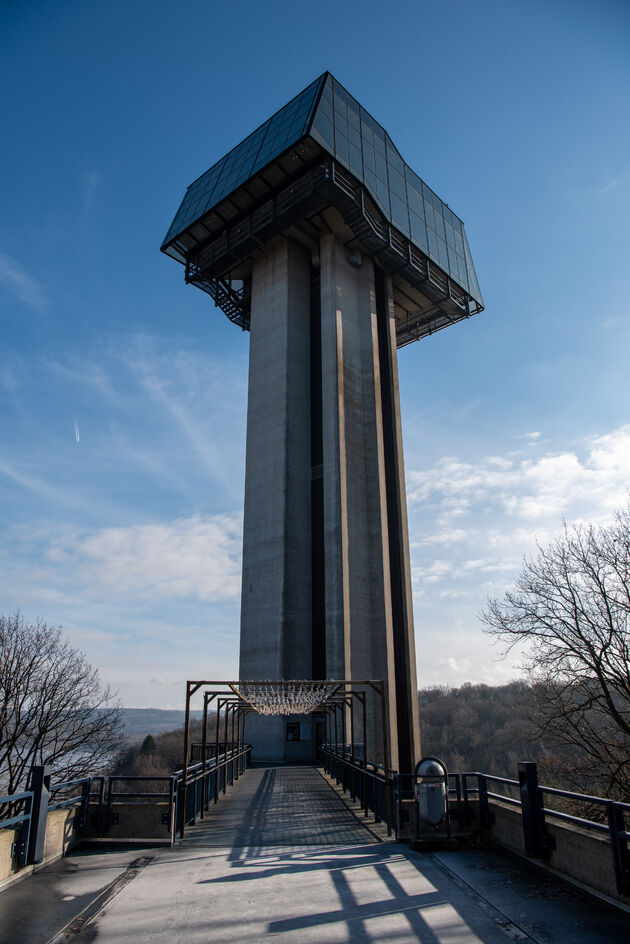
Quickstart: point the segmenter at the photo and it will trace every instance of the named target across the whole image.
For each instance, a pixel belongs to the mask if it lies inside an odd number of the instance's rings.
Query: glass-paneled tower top
[[[219,237],[222,231],[255,212],[257,207],[281,188],[327,158],[357,186],[362,208],[370,222],[382,216],[390,232],[405,239],[463,291],[468,300],[468,315],[482,309],[483,303],[463,223],[405,162],[386,131],[330,73],[324,73],[189,186],[162,246],[162,250],[185,263]]]

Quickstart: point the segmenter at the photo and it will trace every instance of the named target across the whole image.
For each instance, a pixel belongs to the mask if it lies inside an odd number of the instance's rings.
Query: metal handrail
[[[24,809],[22,813],[0,820],[0,829],[7,828],[14,826],[20,829],[20,840],[15,842],[13,854],[16,858],[19,865],[24,865],[27,860],[27,851],[29,847],[34,803],[34,791],[24,791],[16,794],[5,795],[0,797],[0,807],[7,805],[10,810],[13,804],[24,803]]]
[[[321,748],[325,759],[324,768],[329,775],[334,777],[337,783],[341,785],[344,793],[349,789],[352,799],[359,798],[366,817],[371,809],[375,822],[386,821],[388,836],[392,831],[392,804],[396,772],[379,764],[362,760],[348,759],[353,756],[345,751],[335,751],[328,745]],[[377,791],[378,785],[384,790],[384,802],[380,803]],[[341,776],[338,768],[341,767]],[[372,766],[372,771],[368,765]]]
[[[616,880],[617,890],[626,896],[630,891],[630,854],[628,848],[630,833],[625,818],[630,812],[630,803],[571,791],[538,784],[536,767],[534,763],[523,764],[519,774],[523,779],[518,781],[478,771],[465,772],[460,775],[463,789],[463,811],[467,821],[471,818],[468,803],[471,793],[479,796],[481,825],[489,830],[495,818],[489,807],[490,800],[520,809],[523,819],[525,849],[528,855],[544,858],[555,846],[555,838],[546,831],[545,818],[567,823],[592,832],[606,835],[610,844]],[[548,807],[543,800],[546,795],[606,808],[607,823],[598,822]],[[488,783],[499,783],[519,790],[519,799],[488,790]],[[477,778],[477,787],[468,787],[468,778]]]
[[[0,807],[6,805],[12,805],[19,802],[25,801],[29,801],[32,808],[33,795],[33,791],[25,791],[20,793],[0,796]],[[0,820],[0,828],[7,828],[30,819],[31,815],[30,809],[28,812],[5,818]]]

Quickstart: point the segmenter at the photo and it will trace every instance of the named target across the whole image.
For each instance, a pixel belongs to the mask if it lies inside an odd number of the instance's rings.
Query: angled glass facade
[[[320,165],[331,157],[363,187],[365,210],[369,213],[377,209],[388,222],[466,292],[480,310],[483,303],[462,221],[450,209],[405,162],[386,131],[330,73],[325,73],[304,90],[190,185],[161,248],[183,262],[219,234],[273,195],[275,190],[290,183],[307,168]]]
[[[276,157],[306,134],[318,93],[324,80],[323,75],[314,82],[190,185],[165,239],[166,244],[250,178]]]
[[[386,131],[329,73],[309,133],[356,177],[363,182],[378,206],[392,224],[404,234],[480,303],[481,297],[462,222],[438,196],[422,181],[404,161]]]

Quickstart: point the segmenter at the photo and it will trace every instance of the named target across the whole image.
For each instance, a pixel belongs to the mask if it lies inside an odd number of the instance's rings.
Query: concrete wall
[[[630,905],[630,896],[620,896],[616,889],[614,869],[610,842],[606,836],[568,823],[555,822],[547,817],[546,822],[547,833],[555,840],[556,847],[544,861],[549,867],[596,890]],[[502,846],[525,856],[521,814],[519,809],[493,800],[490,807],[495,819],[490,831],[491,838]]]
[[[78,840],[76,824],[78,814],[74,808],[48,811],[44,848],[43,864],[65,855]],[[11,850],[13,843],[19,839],[19,831],[11,829],[0,829],[0,884],[15,875],[19,872],[16,860],[11,858]],[[32,871],[32,867],[28,867],[28,871]]]
[[[556,847],[542,863],[556,872],[624,904],[630,905],[630,896],[622,896],[617,893],[611,846],[607,836],[567,823],[555,822],[547,816],[546,827],[548,832],[555,841]],[[490,840],[500,846],[526,858],[520,809],[491,799],[489,808],[495,820],[486,834]],[[467,805],[472,816],[469,826],[463,826],[464,831],[480,832],[479,801],[473,800]],[[450,809],[453,828],[457,831],[457,825],[454,819],[457,811],[456,802],[450,801]]]
[[[116,822],[112,822],[100,834],[93,820],[88,830],[86,838],[124,839],[139,840],[157,840],[170,841],[174,824],[169,816],[169,802],[135,803],[116,802],[112,806],[112,812]]]

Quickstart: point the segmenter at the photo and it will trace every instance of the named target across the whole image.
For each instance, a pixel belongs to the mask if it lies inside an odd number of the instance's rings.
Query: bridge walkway
[[[59,881],[60,863],[0,894],[0,911],[14,915],[11,937],[0,932],[0,944],[130,944],[236,944],[275,941],[285,944],[502,944],[519,941],[534,944],[608,944],[628,941],[629,916],[589,899],[573,888],[534,873],[498,853],[480,850],[421,854],[386,838],[382,829],[365,824],[344,802],[321,772],[313,768],[251,768],[210,812],[208,818],[188,830],[185,839],[172,849],[135,851],[135,861],[121,873],[108,894],[87,913],[88,920],[62,932],[60,927],[27,926],[38,909],[35,880],[46,877],[68,898],[81,884],[83,871],[90,868],[90,856],[80,853],[63,860],[63,881]]]

